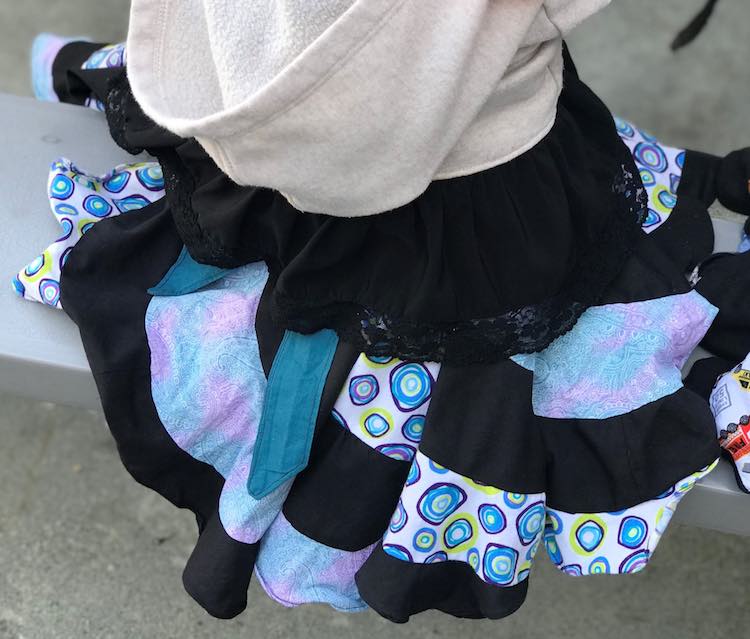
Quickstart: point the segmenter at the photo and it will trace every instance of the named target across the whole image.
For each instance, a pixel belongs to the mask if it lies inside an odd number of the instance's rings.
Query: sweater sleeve
[[[611,0],[545,0],[544,4],[548,17],[559,30],[563,36],[566,36],[570,31],[584,20],[605,7],[609,4]]]

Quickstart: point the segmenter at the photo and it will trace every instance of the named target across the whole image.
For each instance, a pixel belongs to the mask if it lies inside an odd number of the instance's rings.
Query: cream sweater
[[[562,77],[561,39],[573,26],[607,4],[610,0],[132,0],[128,43],[128,74],[134,95],[147,115],[176,134],[197,139],[228,177],[240,184],[266,186],[280,191],[300,210],[343,216],[368,215],[395,208],[416,198],[431,181],[469,174],[506,162],[536,144],[553,126]]]

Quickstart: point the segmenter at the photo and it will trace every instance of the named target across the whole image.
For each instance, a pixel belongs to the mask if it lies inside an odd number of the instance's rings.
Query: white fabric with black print
[[[750,353],[742,362],[718,378],[710,398],[710,405],[716,421],[717,433],[721,447],[732,459],[738,484],[744,491],[750,493]]]

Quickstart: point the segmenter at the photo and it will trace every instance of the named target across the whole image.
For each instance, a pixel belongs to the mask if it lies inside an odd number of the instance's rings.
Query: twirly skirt
[[[63,308],[77,324],[122,461],[135,479],[196,514],[200,537],[183,573],[186,589],[209,613],[226,618],[243,611],[252,573],[273,598],[288,606],[321,601],[341,610],[372,609],[398,623],[423,610],[437,609],[459,617],[504,617],[523,604],[536,553],[542,544],[558,568],[572,576],[637,572],[647,564],[679,501],[715,464],[719,451],[707,402],[682,385],[680,369],[718,311],[690,285],[683,273],[713,249],[705,210],[711,158],[662,145],[627,122],[615,121],[569,66],[556,126],[537,147],[505,165],[472,176],[434,183],[415,203],[368,218],[346,219],[295,212],[278,192],[232,185],[193,141],[178,139],[147,121],[129,96],[120,57],[92,82],[78,66],[56,84],[61,98],[89,93],[89,103],[105,109],[114,137],[124,146],[152,150],[160,162],[120,166],[104,176],[88,176],[66,160],[53,164],[49,185],[50,202],[65,235],[19,274],[14,284],[21,295]],[[310,414],[294,416],[311,424],[305,463],[266,495],[254,497],[248,489],[268,408],[305,385],[292,372],[288,388],[272,381],[287,334],[315,336],[323,331],[337,336]],[[113,50],[77,47],[59,54],[106,66]]]

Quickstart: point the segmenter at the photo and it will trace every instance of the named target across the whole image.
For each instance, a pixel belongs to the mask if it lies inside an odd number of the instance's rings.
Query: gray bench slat
[[[123,162],[133,161],[133,157],[117,147],[111,140],[102,114],[88,109],[67,105],[42,103],[32,99],[0,94],[0,118],[5,124],[0,129],[0,251],[0,300],[4,329],[0,334],[0,390],[31,398],[95,408],[100,406],[94,383],[74,324],[60,311],[22,300],[12,292],[10,282],[13,275],[35,257],[60,235],[60,228],[51,213],[46,195],[46,184],[50,162],[60,157],[68,157],[87,172],[102,173]]]

